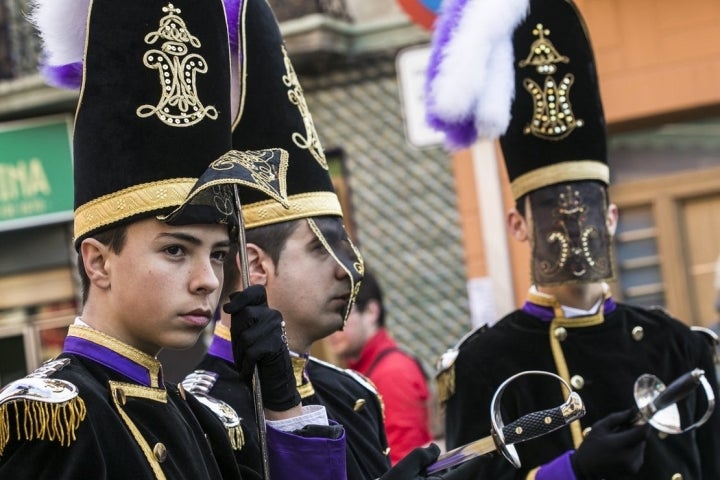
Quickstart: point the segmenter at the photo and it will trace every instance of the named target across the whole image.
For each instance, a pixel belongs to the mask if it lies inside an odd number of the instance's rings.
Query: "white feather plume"
[[[59,66],[75,63],[83,60],[88,14],[91,0],[32,0],[29,18],[31,22],[37,29],[42,40],[43,48],[43,62],[48,65]]]
[[[449,33],[448,40],[440,52],[436,76],[428,84],[428,106],[435,116],[450,124],[473,121],[479,138],[493,138],[503,134],[510,120],[510,109],[514,94],[514,75],[512,37],[514,30],[527,15],[529,8],[529,0],[467,0],[455,29]]]

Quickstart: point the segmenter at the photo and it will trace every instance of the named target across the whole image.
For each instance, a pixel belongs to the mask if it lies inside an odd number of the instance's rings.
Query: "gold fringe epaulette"
[[[23,441],[44,440],[57,442],[64,446],[69,446],[76,438],[76,432],[86,415],[86,407],[84,401],[79,396],[77,387],[69,382],[59,379],[45,378],[67,365],[70,360],[64,359],[46,363],[37,370],[26,377],[10,383],[0,390],[0,457],[11,438]]]
[[[179,386],[180,389],[190,393],[201,403],[213,412],[221,421],[225,427],[233,450],[241,450],[245,444],[245,440],[239,415],[230,405],[223,401],[215,398],[209,394],[218,378],[218,374],[214,372],[202,370],[196,370],[190,374],[188,374]]]

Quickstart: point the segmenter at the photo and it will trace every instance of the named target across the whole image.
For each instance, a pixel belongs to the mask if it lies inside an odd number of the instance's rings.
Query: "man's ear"
[[[528,226],[527,220],[523,217],[517,209],[513,208],[507,213],[507,224],[509,232],[515,239],[521,242],[527,241],[529,239]]]
[[[607,210],[606,225],[611,236],[615,234],[617,227],[619,216],[619,211],[617,205],[611,203],[608,206]]]
[[[250,285],[267,285],[268,276],[274,271],[274,264],[271,257],[261,248],[255,244],[249,242],[246,246],[247,253],[248,269]]]
[[[90,281],[91,285],[101,289],[107,289],[111,287],[110,274],[110,263],[108,262],[110,250],[108,246],[93,238],[88,238],[82,241],[80,248],[80,253],[82,257],[84,269]]]

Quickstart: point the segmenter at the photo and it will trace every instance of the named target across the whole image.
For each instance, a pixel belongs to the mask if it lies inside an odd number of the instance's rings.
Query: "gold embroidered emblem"
[[[282,149],[270,149],[258,151],[244,151],[232,150],[210,164],[210,168],[217,171],[228,170],[239,167],[244,170],[245,174],[236,176],[235,183],[239,183],[261,191],[275,200],[286,208],[290,207],[287,195],[286,180],[288,165],[288,152]]]
[[[575,258],[581,260],[574,263],[574,267],[571,272],[575,277],[581,277],[587,273],[587,267],[594,269],[597,263],[590,248],[590,239],[600,237],[600,230],[595,225],[585,225],[587,207],[583,202],[579,191],[573,189],[568,185],[563,193],[559,194],[558,207],[555,211],[556,223],[562,231],[554,231],[547,237],[550,244],[557,242],[560,246],[560,252],[556,262],[552,265],[546,263],[541,265],[546,275],[552,275],[564,268],[570,258]],[[580,245],[574,244],[572,237],[578,238],[570,232],[577,230],[579,233]]]
[[[323,149],[321,145],[301,87],[294,69],[284,46],[281,46],[287,74],[282,77],[283,82],[288,89],[288,98],[292,104],[297,106],[302,117],[305,129],[305,135],[299,132],[293,132],[292,137],[293,142],[300,148],[308,150],[318,163],[324,170],[328,170],[328,166]]]
[[[144,118],[155,115],[165,124],[175,127],[184,127],[193,125],[208,117],[214,120],[219,116],[215,106],[204,106],[198,97],[196,85],[196,75],[208,72],[208,67],[204,58],[196,53],[190,53],[190,47],[200,48],[201,42],[189,32],[183,19],[179,15],[182,11],[169,3],[161,9],[166,15],[160,19],[158,29],[147,34],[144,39],[146,44],[153,45],[159,40],[163,42],[159,49],[150,49],[144,54],[143,61],[148,68],[158,70],[162,93],[157,105],[146,104],[137,108],[136,112],[139,117]]]
[[[566,137],[577,127],[582,127],[585,122],[581,119],[576,119],[569,99],[570,89],[574,81],[574,76],[568,72],[559,83],[552,76],[557,70],[557,63],[569,63],[569,59],[558,52],[550,40],[546,38],[550,33],[549,29],[544,28],[542,24],[538,24],[533,30],[532,34],[538,37],[532,44],[528,55],[525,60],[519,61],[519,67],[534,66],[538,74],[546,75],[541,86],[530,78],[524,79],[523,84],[533,100],[533,114],[532,121],[524,128],[524,133],[548,140],[560,140]]]

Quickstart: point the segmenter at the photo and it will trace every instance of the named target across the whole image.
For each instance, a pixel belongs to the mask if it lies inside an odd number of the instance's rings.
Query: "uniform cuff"
[[[574,452],[574,450],[569,450],[560,456],[540,467],[535,476],[535,480],[576,480],[576,477],[572,468],[570,457]]]

